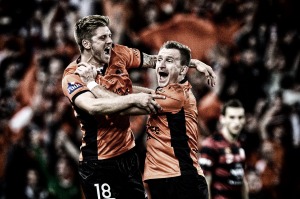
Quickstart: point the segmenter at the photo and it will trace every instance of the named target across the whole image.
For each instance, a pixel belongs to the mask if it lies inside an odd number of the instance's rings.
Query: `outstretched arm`
[[[87,86],[91,92],[84,93],[79,96],[75,99],[75,104],[82,109],[87,111],[91,114],[111,114],[118,113],[127,109],[127,110],[133,107],[136,108],[133,110],[142,109],[143,114],[146,110],[146,113],[157,113],[157,110],[161,109],[160,105],[154,99],[164,99],[164,97],[153,93],[142,93],[132,94],[121,96],[109,91],[105,88],[99,85],[94,81],[96,76],[95,72],[96,68],[89,64],[85,63],[81,63],[77,69],[75,73],[79,75],[82,81],[87,84]],[[135,112],[135,114],[140,114],[140,112]],[[132,111],[127,114],[132,113]]]
[[[200,73],[204,73],[204,74],[207,79],[207,84],[213,87],[215,86],[216,82],[216,75],[213,70],[210,66],[204,63],[199,60],[195,59],[191,59],[191,61],[189,67],[192,68],[196,68]]]
[[[108,97],[104,98],[103,97],[97,98],[90,92],[85,92],[76,97],[74,102],[76,106],[92,115],[108,115],[118,113],[125,110],[133,107],[137,108],[144,109],[146,113],[157,113],[157,109],[161,109],[159,105],[154,99],[160,99],[164,98],[161,96],[150,94],[142,93],[125,95],[125,96]]]

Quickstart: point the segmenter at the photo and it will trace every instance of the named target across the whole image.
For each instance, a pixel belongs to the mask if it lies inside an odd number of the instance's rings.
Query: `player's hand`
[[[78,65],[78,67],[75,72],[75,74],[78,74],[83,82],[87,84],[88,82],[95,81],[95,79],[97,75],[97,71],[95,66],[87,63],[85,62],[80,62]]]
[[[207,84],[210,86],[214,87],[216,84],[216,75],[213,70],[210,66],[196,59],[191,59],[190,66],[188,67],[191,67],[196,68],[199,72],[204,74],[207,79]]]
[[[165,96],[154,94],[138,93],[136,94],[130,94],[136,99],[134,99],[136,106],[140,108],[145,109],[148,113],[155,114],[160,110],[162,109],[160,105],[154,100],[157,99],[165,99]]]

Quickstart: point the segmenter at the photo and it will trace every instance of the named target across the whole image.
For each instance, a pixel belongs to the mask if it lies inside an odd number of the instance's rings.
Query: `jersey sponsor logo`
[[[241,164],[239,163],[235,165],[235,168],[230,169],[230,173],[232,177],[228,179],[228,182],[230,185],[239,186],[243,184],[243,180],[244,174],[245,176],[244,170]]]
[[[79,88],[83,87],[84,86],[80,83],[76,82],[69,82],[68,85],[67,89],[69,94],[73,93],[73,92]]]
[[[147,132],[147,137],[146,139],[147,141],[151,139],[152,139],[152,138],[157,140],[158,139],[153,136],[161,134],[160,133],[160,129],[158,127],[154,126],[147,125],[147,129],[146,134]]]
[[[231,169],[230,172],[233,176],[240,177],[244,176],[244,169],[242,168],[234,168],[236,169]]]
[[[242,180],[240,181],[228,180],[228,183],[231,185],[235,186],[239,186],[243,184],[243,181]]]

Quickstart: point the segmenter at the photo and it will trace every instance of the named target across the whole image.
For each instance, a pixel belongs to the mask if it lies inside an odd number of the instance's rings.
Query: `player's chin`
[[[239,133],[239,129],[237,128],[231,128],[230,130],[229,128],[230,134],[235,135]]]
[[[232,134],[237,135],[240,133],[241,129],[234,129],[232,132]]]
[[[168,85],[169,83],[169,78],[163,77],[158,76],[158,86],[160,87],[164,87]]]
[[[160,82],[159,80],[158,85],[159,87],[163,87],[167,86],[168,82]]]
[[[102,55],[102,62],[106,64],[108,64],[110,60],[110,55],[106,55],[106,53],[103,57]]]

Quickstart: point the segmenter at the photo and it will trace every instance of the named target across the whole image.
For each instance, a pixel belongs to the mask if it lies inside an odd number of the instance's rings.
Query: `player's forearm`
[[[149,114],[146,110],[141,108],[136,107],[133,107],[129,108],[125,110],[120,112],[120,115],[144,115]]]
[[[143,63],[142,67],[147,68],[155,68],[157,59],[156,56],[157,55],[150,55],[145,53],[141,53],[143,54]]]
[[[108,115],[118,113],[136,105],[133,99],[130,95],[126,95],[128,96],[119,96],[111,98],[99,98],[90,100],[86,102],[87,105],[86,110],[92,115]]]
[[[90,90],[95,97],[98,98],[110,98],[119,96],[118,94],[114,93],[99,85],[95,86],[94,88],[90,89]]]
[[[191,59],[191,61],[189,65],[189,68],[196,68],[198,71],[203,72],[204,72],[204,69],[211,68],[210,66],[201,61],[197,59]]]
[[[152,89],[144,87],[138,86],[133,86],[133,93],[139,93],[140,92],[147,93],[152,94],[150,93],[154,93],[156,92]]]
[[[101,99],[96,102],[97,103],[92,103],[88,109],[89,114],[94,115],[108,115],[117,113],[129,107],[130,106],[128,103],[124,103],[124,101],[118,101],[115,99],[111,101],[112,100],[106,99]]]
[[[204,74],[204,75],[207,79],[207,84],[213,87],[216,85],[216,75],[213,70],[210,66],[204,63],[199,60],[195,59],[191,59],[191,61],[189,65],[189,68],[196,68],[197,71]]]

